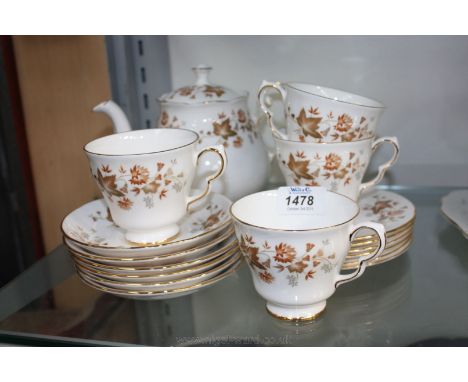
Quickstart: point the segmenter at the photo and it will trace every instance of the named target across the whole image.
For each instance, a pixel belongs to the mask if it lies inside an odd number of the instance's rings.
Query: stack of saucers
[[[194,293],[202,288],[218,282],[234,272],[242,263],[229,212],[231,201],[221,194],[211,193],[203,204],[192,210],[179,222],[180,232],[176,237],[161,243],[140,245],[126,241],[124,231],[114,223],[105,202],[101,199],[87,203],[71,213],[63,220],[62,227],[64,241],[75,263],[79,276],[85,284],[101,291],[124,297],[153,300],[171,298]]]
[[[386,232],[387,242],[384,252],[368,263],[368,266],[380,264],[394,259],[405,253],[411,245],[413,234],[413,230],[415,219],[415,207],[409,200],[400,195],[393,192],[381,190],[374,190],[364,195],[359,199],[360,213],[356,220],[357,223],[367,220],[378,222],[384,225]],[[351,247],[343,265],[341,269],[353,269],[358,267],[358,261],[359,257],[375,252],[378,246],[379,240],[376,234],[370,231],[361,231],[358,237],[352,241]]]

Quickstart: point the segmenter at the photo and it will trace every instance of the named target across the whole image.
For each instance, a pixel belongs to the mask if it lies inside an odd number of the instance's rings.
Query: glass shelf
[[[317,320],[307,324],[284,323],[273,318],[266,312],[264,300],[255,292],[248,268],[245,264],[234,274],[221,282],[196,294],[171,300],[149,302],[128,300],[103,294],[77,308],[65,310],[54,307],[51,297],[51,290],[57,291],[75,281],[77,289],[89,287],[73,279],[77,277],[65,248],[61,246],[0,290],[0,343],[35,345],[104,345],[141,345],[176,346],[224,345],[283,346],[394,346],[468,343],[468,272],[468,242],[459,231],[444,219],[440,212],[440,199],[453,188],[418,188],[393,187],[385,188],[399,193],[412,201],[416,207],[416,219],[413,243],[407,253],[390,262],[369,268],[359,280],[342,287],[328,300],[326,312]]]

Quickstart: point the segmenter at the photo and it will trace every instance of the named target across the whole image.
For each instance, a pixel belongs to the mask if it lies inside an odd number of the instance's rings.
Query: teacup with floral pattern
[[[293,141],[275,137],[276,153],[280,168],[288,186],[322,186],[351,198],[357,200],[361,192],[379,183],[388,169],[396,162],[399,154],[399,145],[396,137],[383,137],[378,139],[368,138],[350,142],[326,142],[320,143]],[[379,166],[378,172],[375,178],[365,183],[361,183],[373,153],[378,147],[385,143],[389,144],[394,148],[392,157],[385,163]]]
[[[275,136],[288,139],[306,142],[348,142],[371,137],[376,134],[376,127],[385,107],[378,101],[358,95],[340,90],[304,83],[284,83],[263,81],[258,93],[258,98],[262,109],[267,116],[269,124]],[[279,130],[273,122],[273,117],[266,98],[268,89],[273,89],[281,95],[286,117],[286,134]]]
[[[386,242],[384,225],[372,222],[353,224],[359,213],[359,207],[357,203],[345,196],[327,190],[321,187],[312,187],[309,195],[313,196],[313,209],[305,214],[286,214],[278,206],[283,196],[278,190],[271,190],[249,195],[235,202],[231,207],[237,237],[239,241],[241,250],[249,265],[256,290],[267,302],[267,310],[278,318],[292,320],[304,320],[313,319],[325,309],[326,301],[334,292],[337,287],[360,277],[365,270],[367,262],[379,255],[384,250]],[[359,266],[353,273],[341,275],[340,270],[355,235],[362,227],[375,231],[379,238],[379,244],[376,251],[359,258]]]
[[[125,236],[128,241],[142,244],[161,242],[176,236],[179,231],[178,221],[186,215],[187,209],[191,204],[207,196],[211,188],[211,182],[222,174],[227,163],[223,145],[209,146],[197,152],[196,147],[199,137],[197,133],[190,130],[180,129],[146,129],[115,134],[97,139],[87,144],[84,148],[89,160],[91,172],[109,208],[114,222],[126,231]],[[198,160],[204,152],[215,152],[220,160],[215,174],[207,175],[205,188],[195,195],[190,195]]]

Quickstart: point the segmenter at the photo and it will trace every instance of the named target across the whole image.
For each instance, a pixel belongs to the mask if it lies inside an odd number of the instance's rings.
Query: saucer
[[[415,218],[415,208],[412,202],[402,196],[390,191],[380,190],[371,190],[361,196],[359,203],[360,208],[360,212],[356,219],[355,224],[358,224],[367,221],[377,222],[383,224],[386,230],[387,236],[408,225],[412,224]],[[368,229],[361,229],[357,236],[357,240],[368,237],[375,237],[375,233]]]
[[[368,267],[378,265],[389,261],[397,258],[403,254],[408,250],[412,243],[413,236],[409,237],[397,245],[389,249],[385,249],[383,253],[378,257],[371,261],[367,265]],[[343,270],[348,270],[358,268],[359,264],[358,260],[354,257],[347,257],[341,268]],[[365,255],[370,253],[362,253],[360,256]]]
[[[214,248],[195,255],[197,256],[191,260],[191,257],[185,256],[182,258],[180,257],[186,254],[183,251],[181,256],[174,254],[175,259],[181,262],[171,262],[167,264],[159,265],[153,265],[149,262],[143,262],[144,266],[140,266],[141,261],[136,260],[135,262],[129,261],[117,263],[116,265],[109,265],[96,262],[69,248],[75,262],[78,262],[85,266],[97,271],[111,273],[117,275],[141,276],[162,274],[175,272],[196,267],[202,264],[206,263],[238,246],[237,238],[231,234],[229,238],[225,240]]]
[[[468,239],[468,190],[464,189],[465,190],[456,190],[451,192],[443,197],[441,201],[441,211],[445,218],[458,229],[460,230],[464,237]]]
[[[168,289],[161,292],[132,291],[116,288],[111,288],[103,286],[88,279],[79,273],[78,274],[81,279],[86,285],[99,291],[111,294],[120,297],[138,300],[161,300],[185,296],[196,292],[203,288],[211,286],[218,282],[223,280],[237,271],[243,263],[243,257],[238,261],[221,273],[203,282],[182,288],[172,289]]]
[[[183,279],[194,275],[209,271],[229,259],[238,252],[238,247],[234,247],[207,262],[186,269],[166,271],[149,274],[138,275],[125,273],[119,273],[108,270],[102,270],[91,266],[77,259],[75,261],[77,268],[85,273],[88,273],[101,278],[119,282],[154,283]]]
[[[97,276],[90,272],[82,269],[77,269],[78,273],[87,280],[104,287],[123,290],[123,291],[146,292],[164,292],[168,290],[186,288],[202,283],[218,275],[240,261],[241,257],[239,250],[237,250],[231,255],[229,259],[225,261],[221,264],[209,270],[202,273],[179,279],[162,282],[156,282],[116,281],[110,280]]]
[[[204,255],[208,251],[216,247],[222,247],[225,243],[233,237],[234,229],[230,224],[226,229],[207,242],[191,248],[176,252],[159,255],[145,256],[132,256],[134,253],[129,253],[130,257],[112,257],[91,253],[83,249],[65,238],[65,243],[69,249],[81,258],[90,261],[105,265],[119,267],[123,266],[138,267],[152,267],[169,265],[194,260]]]
[[[118,257],[151,256],[166,254],[181,251],[207,242],[231,223],[229,208],[232,202],[222,194],[211,193],[204,202],[191,211],[179,222],[180,232],[175,238],[159,243],[139,245],[129,242],[125,238],[123,230],[115,225],[105,203],[102,199],[89,202],[69,214],[62,222],[62,230],[65,238],[89,252],[103,256]]]

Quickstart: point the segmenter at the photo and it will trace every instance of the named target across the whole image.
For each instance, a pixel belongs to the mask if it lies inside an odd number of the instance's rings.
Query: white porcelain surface
[[[79,272],[87,278],[103,286],[128,291],[153,292],[162,292],[166,290],[174,289],[187,288],[204,282],[218,275],[239,261],[240,255],[237,251],[227,260],[207,271],[187,277],[170,281],[158,282],[148,282],[130,281],[120,282],[106,279],[99,277],[88,271],[79,268]]]
[[[377,123],[385,107],[380,102],[340,90],[304,83],[284,83],[263,81],[258,93],[259,102],[268,119],[273,132],[280,138],[309,142],[317,142],[352,141],[375,136]],[[273,89],[281,95],[286,117],[286,133],[282,132],[276,127],[268,104],[264,98],[268,89]]]
[[[464,236],[468,239],[468,190],[464,189],[465,190],[456,190],[451,192],[442,198],[441,203],[441,208],[442,212],[449,222],[451,223],[461,231]]]
[[[359,201],[360,212],[356,220],[358,222],[368,221],[369,220],[383,224],[388,234],[394,231],[405,225],[415,218],[416,213],[415,208],[412,202],[404,197],[394,192],[383,190],[370,190],[363,193]],[[363,230],[357,237],[372,234],[372,232]]]
[[[158,122],[158,128],[183,128],[195,131],[200,135],[199,147],[205,147],[211,145],[224,145],[228,161],[228,165],[224,175],[213,185],[214,191],[222,193],[235,200],[242,196],[262,189],[268,178],[269,159],[261,138],[249,115],[247,104],[247,94],[237,94],[226,88],[209,84],[207,72],[201,77],[199,72],[194,86],[186,86],[160,98],[161,113]],[[204,158],[200,174],[195,181],[196,187],[205,174],[211,172],[218,166],[219,159],[213,155],[208,155]],[[215,88],[218,92],[209,92],[210,96],[205,95],[206,88],[211,89]]]
[[[231,230],[229,238],[217,245],[193,254],[193,251],[184,251],[166,256],[153,258],[145,260],[135,260],[125,259],[129,261],[116,261],[111,264],[104,264],[95,260],[84,254],[73,249],[71,251],[76,261],[81,261],[85,265],[95,270],[119,275],[148,276],[176,272],[196,267],[209,262],[232,249],[238,247],[238,241]],[[162,259],[163,264],[159,263]]]
[[[321,187],[312,187],[311,194],[314,198],[314,209],[307,214],[301,215],[284,214],[278,207],[280,193],[276,189],[250,195],[234,203],[231,210],[240,247],[250,267],[256,290],[267,302],[267,309],[274,315],[287,319],[311,319],[323,310],[327,300],[334,292],[337,286],[360,277],[365,269],[367,261],[381,254],[385,246],[385,229],[381,224],[369,222],[353,224],[359,212],[359,206],[347,197],[328,191]],[[361,227],[368,227],[374,229],[381,239],[381,244],[377,252],[361,257],[359,269],[350,274],[340,275],[340,270],[350,247],[350,242]]]
[[[377,139],[369,138],[351,142],[327,143],[311,143],[286,140],[275,137],[277,159],[281,170],[288,186],[321,186],[357,200],[362,191],[379,183],[388,169],[396,162],[399,152],[398,140],[394,137],[385,137]],[[371,159],[373,152],[383,143],[388,143],[393,146],[394,151],[392,157],[385,163],[379,166],[379,170],[374,179],[365,183],[362,180]]]
[[[168,289],[161,292],[148,292],[128,291],[116,288],[109,288],[95,282],[83,274],[79,274],[83,282],[89,286],[98,290],[112,294],[120,297],[138,300],[147,300],[145,301],[170,299],[192,294],[203,288],[211,286],[229,276],[233,274],[242,264],[242,260],[235,263],[217,275],[205,281],[188,287],[175,289]]]
[[[238,252],[238,248],[234,247],[229,250],[224,252],[207,262],[184,269],[180,270],[170,270],[162,271],[158,270],[157,272],[146,274],[138,274],[138,275],[126,273],[116,272],[113,270],[95,267],[81,261],[77,258],[74,259],[77,267],[84,272],[94,275],[101,278],[120,282],[139,283],[146,283],[150,282],[155,283],[178,280],[190,277],[209,271],[229,259],[236,253]]]
[[[187,208],[194,202],[205,197],[210,191],[212,181],[221,175],[224,170],[226,161],[223,145],[206,147],[200,151],[195,147],[199,137],[194,131],[179,129],[147,129],[115,134],[97,139],[87,144],[84,149],[89,160],[91,172],[111,212],[114,222],[125,231],[125,239],[137,243],[152,243],[166,240],[178,234],[180,228],[177,223],[186,214]],[[204,175],[204,181],[200,191],[194,196],[190,195],[198,161],[204,152],[215,152],[220,160],[218,168],[209,174]]]
[[[178,222],[180,229],[178,236],[170,241],[158,244],[141,246],[129,242],[125,239],[124,230],[114,223],[107,207],[102,199],[87,203],[69,214],[62,223],[62,230],[66,238],[85,250],[96,255],[113,258],[120,257],[134,258],[140,256],[155,256],[178,252],[206,243],[216,236],[219,232],[227,228],[231,221],[229,214],[230,200],[222,195],[212,192],[202,204],[196,206]]]

